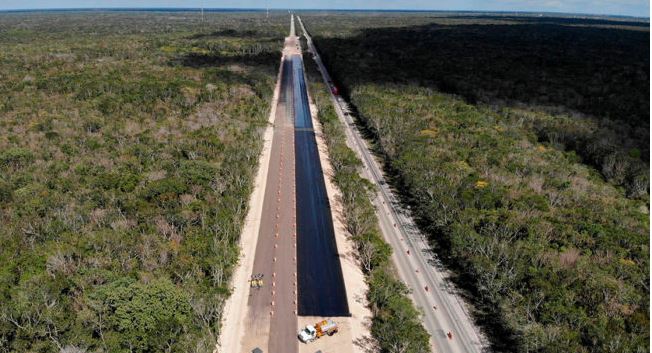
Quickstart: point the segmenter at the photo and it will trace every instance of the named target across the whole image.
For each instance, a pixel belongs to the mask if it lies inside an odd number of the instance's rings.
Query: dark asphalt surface
[[[303,65],[301,56],[292,56],[292,68],[294,88],[295,142],[297,255],[298,293],[298,314],[304,316],[350,316],[343,277],[336,245],[331,212],[311,118],[303,72]]]

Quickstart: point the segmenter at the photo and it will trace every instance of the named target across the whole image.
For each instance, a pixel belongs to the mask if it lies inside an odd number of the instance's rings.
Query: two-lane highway
[[[432,351],[460,353],[481,352],[487,349],[486,341],[471,319],[466,306],[447,277],[446,271],[436,266],[437,260],[424,236],[419,233],[409,213],[404,209],[385,181],[379,162],[375,159],[363,138],[359,134],[344,102],[340,96],[335,96],[331,91],[331,100],[340,119],[344,125],[349,146],[354,149],[363,162],[364,166],[363,176],[367,178],[377,186],[377,197],[373,200],[379,220],[381,231],[394,250],[392,257],[400,277],[412,290],[412,298],[415,304],[423,313],[423,324],[431,336]],[[307,40],[308,46],[327,86],[332,86],[332,81],[301,19],[298,18],[299,24]],[[446,336],[450,331],[452,338]]]

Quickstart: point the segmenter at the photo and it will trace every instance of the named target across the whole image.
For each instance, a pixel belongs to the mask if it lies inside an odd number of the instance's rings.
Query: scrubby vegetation
[[[223,301],[229,293],[228,280],[239,253],[237,245],[261,145],[260,134],[265,126],[287,18],[278,16],[265,21],[264,14],[210,13],[202,24],[197,13],[152,13],[89,12],[83,13],[0,14],[0,225],[0,352],[212,352],[218,331]]]
[[[345,225],[357,248],[358,256],[369,287],[368,298],[373,316],[371,331],[378,347],[370,347],[373,351],[388,352],[422,353],[430,351],[428,334],[420,323],[420,315],[407,296],[408,288],[395,277],[390,261],[391,249],[383,239],[377,224],[377,220],[373,206],[370,200],[374,192],[374,186],[367,180],[361,177],[359,173],[362,164],[355,154],[346,144],[346,138],[340,122],[329,99],[326,86],[322,83],[314,62],[306,59],[306,68],[310,82],[311,95],[319,109],[318,117],[320,121],[334,171],[333,180],[340,191],[345,218]]]
[[[572,119],[537,119],[530,121],[540,133],[539,138],[575,152],[587,163],[599,169],[607,180],[626,188],[629,197],[642,197],[647,194],[649,172],[649,24],[641,22],[611,22],[604,20],[537,18],[518,16],[410,16],[391,15],[375,17],[363,16],[353,21],[351,16],[339,19],[338,26],[329,25],[329,18],[320,16],[307,17],[316,32],[315,40],[323,50],[324,61],[341,77],[351,82],[400,82],[434,88],[439,91],[460,95],[468,102],[488,104],[498,108],[507,105],[543,112],[557,116],[566,115]],[[385,22],[403,27],[378,27]]]
[[[646,26],[609,22],[520,18],[404,17],[404,23],[419,22],[419,27],[366,29],[361,26],[380,27],[385,16],[342,16],[328,24],[319,16],[301,16],[341,87],[357,109],[358,121],[375,143],[395,186],[402,191],[423,231],[430,236],[434,248],[458,275],[457,283],[468,290],[476,304],[478,320],[484,322],[496,350],[526,352],[645,352],[649,350],[649,193],[647,144],[649,129],[649,93],[648,30]],[[552,104],[560,109],[542,106]]]

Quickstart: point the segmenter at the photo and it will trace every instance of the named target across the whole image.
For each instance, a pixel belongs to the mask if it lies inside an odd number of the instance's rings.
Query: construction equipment
[[[261,274],[255,274],[257,275],[252,275],[250,281],[249,280],[251,288],[257,288],[259,289],[264,286],[263,277],[265,275]]]
[[[311,342],[325,335],[331,336],[336,333],[337,333],[339,329],[336,323],[332,320],[323,320],[313,325],[308,325],[303,329],[298,332],[298,336],[301,341],[305,343]]]

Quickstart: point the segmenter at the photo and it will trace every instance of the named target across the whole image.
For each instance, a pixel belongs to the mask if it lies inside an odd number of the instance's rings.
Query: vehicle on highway
[[[332,320],[324,320],[319,322],[314,325],[308,325],[303,329],[298,332],[298,337],[302,342],[307,343],[311,342],[325,335],[331,336],[336,333],[337,333],[339,329],[336,323]]]

